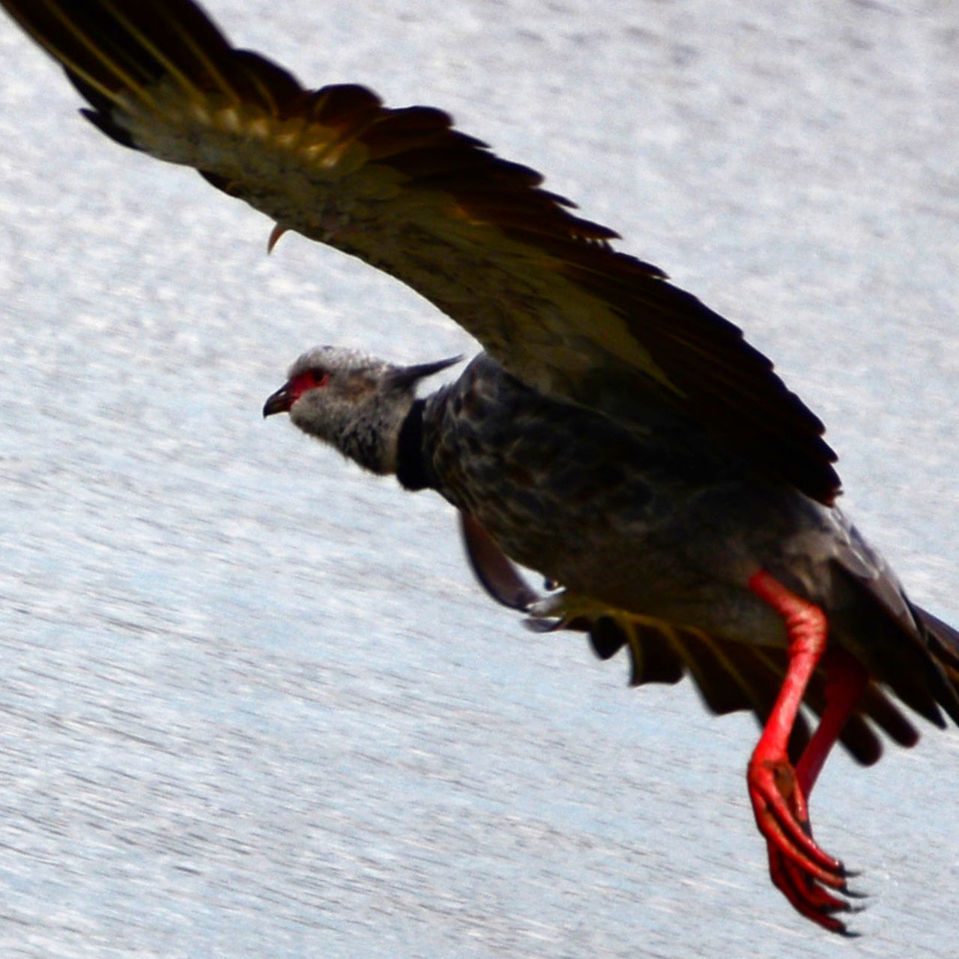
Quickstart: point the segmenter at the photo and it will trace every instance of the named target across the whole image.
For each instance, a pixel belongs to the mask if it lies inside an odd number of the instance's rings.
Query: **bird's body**
[[[544,575],[570,593],[678,627],[689,627],[732,642],[783,648],[788,640],[782,620],[746,586],[750,574],[760,568],[828,611],[835,641],[869,663],[878,680],[894,687],[901,682],[897,667],[882,666],[875,652],[906,633],[916,640],[914,650],[899,642],[904,662],[926,658],[914,609],[885,560],[864,540],[838,507],[823,505],[791,487],[756,472],[746,457],[732,455],[707,432],[674,411],[650,405],[645,426],[624,425],[590,409],[544,397],[504,371],[493,359],[482,353],[454,383],[427,398],[423,414],[423,455],[433,488],[464,513],[476,519],[511,559]],[[945,703],[959,721],[959,701],[944,693]],[[922,710],[936,718],[929,702]]]
[[[476,358],[458,381],[428,399],[424,411],[424,457],[436,489],[454,505],[475,518],[514,560],[577,593],[615,607],[720,634],[752,635],[755,643],[784,645],[783,623],[744,587],[750,571],[760,567],[788,571],[789,578],[825,597],[827,556],[814,570],[800,571],[796,558],[807,559],[797,541],[804,531],[827,523],[828,510],[783,485],[766,482],[741,459],[719,450],[710,436],[671,411],[650,407],[647,427],[626,426],[592,410],[546,398],[509,375],[489,356]]]
[[[509,559],[540,573],[563,590],[544,603],[514,603],[526,611],[593,623],[606,616],[635,617],[647,626],[642,649],[632,649],[634,659],[672,660],[673,668],[645,676],[642,663],[634,663],[634,681],[673,679],[690,670],[712,709],[751,708],[764,721],[786,671],[787,630],[781,617],[747,586],[750,575],[761,568],[826,611],[831,625],[830,640],[867,665],[873,684],[861,709],[902,744],[913,742],[917,734],[880,691],[881,683],[933,722],[942,724],[941,705],[959,722],[959,701],[930,650],[925,614],[910,603],[883,558],[865,542],[842,513],[756,471],[746,456],[730,455],[712,435],[673,410],[650,405],[646,425],[626,425],[590,408],[546,397],[509,374],[486,353],[475,358],[456,381],[417,401],[412,389],[420,378],[442,370],[450,361],[403,368],[351,351],[323,346],[303,355],[290,370],[288,383],[267,403],[267,413],[289,412],[294,424],[377,474],[395,473],[406,488],[435,490],[485,532]],[[881,748],[870,728],[854,720],[844,729],[845,743],[861,762],[877,760]],[[941,654],[959,669],[959,635],[943,634]],[[718,673],[709,657],[736,660],[736,669]],[[821,677],[815,677],[812,700],[822,709]]]
[[[394,473],[410,489],[433,487],[460,510],[472,565],[491,595],[543,625],[586,630],[600,656],[628,646],[634,682],[675,681],[688,670],[712,710],[751,709],[765,726],[748,766],[747,784],[757,824],[766,841],[772,879],[798,911],[831,931],[846,930],[835,914],[848,908],[845,869],[813,840],[806,801],[832,745],[839,740],[864,764],[880,757],[876,726],[905,746],[918,734],[894,700],[942,726],[944,711],[959,723],[959,634],[909,602],[891,572],[834,507],[841,487],[821,423],[732,324],[668,281],[661,269],[612,248],[614,231],[574,215],[569,202],[542,189],[538,173],[499,158],[433,107],[387,108],[363,86],[345,85],[306,90],[287,71],[259,54],[235,48],[192,0],[0,0],[17,22],[60,63],[89,106],[85,116],[113,140],[165,160],[194,167],[214,186],[265,213],[276,224],[269,245],[288,229],[328,244],[400,279],[477,337],[486,350],[456,382],[422,401],[415,398],[416,381],[450,364],[398,367],[328,347],[305,354],[264,412],[288,412],[295,424],[377,473]],[[525,585],[509,560],[537,569],[560,588],[543,599]],[[814,732],[804,721],[803,705],[821,717]]]

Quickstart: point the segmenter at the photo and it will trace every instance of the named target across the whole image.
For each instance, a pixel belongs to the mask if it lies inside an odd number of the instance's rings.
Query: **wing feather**
[[[587,632],[594,653],[605,661],[626,648],[630,659],[630,685],[641,686],[650,683],[677,683],[688,672],[709,711],[720,715],[743,710],[751,711],[762,727],[769,717],[787,671],[788,655],[784,648],[760,646],[644,617],[620,609],[608,608],[559,593],[547,599],[538,595],[495,541],[475,519],[460,512],[460,528],[469,561],[479,583],[493,599],[509,608],[533,614],[527,623],[538,630],[564,629]],[[877,683],[870,681],[855,712],[847,718],[840,735],[840,742],[861,765],[872,765],[881,757],[882,743],[870,724],[870,720],[898,744],[909,748],[919,740],[918,732]],[[826,707],[825,673],[821,669],[813,675],[804,700],[811,712],[821,716]],[[789,743],[789,754],[796,763],[811,738],[806,716],[798,714]],[[943,630],[939,638],[959,650],[959,634],[921,610],[926,626]]]
[[[823,425],[778,378],[768,360],[744,341],[742,331],[669,282],[660,269],[611,248],[614,231],[575,215],[571,202],[541,188],[542,177],[526,167],[497,158],[481,141],[453,129],[449,115],[431,107],[388,108],[363,86],[345,85],[305,91],[289,72],[258,54],[234,48],[200,8],[187,0],[0,0],[17,22],[60,63],[91,107],[86,116],[114,140],[171,162],[195,167],[213,184],[265,213],[280,227],[331,245],[401,279],[474,335],[511,373],[543,392],[639,423],[650,403],[670,404],[750,459],[759,470],[780,477],[823,503],[831,503],[840,489],[832,452],[822,439]]]

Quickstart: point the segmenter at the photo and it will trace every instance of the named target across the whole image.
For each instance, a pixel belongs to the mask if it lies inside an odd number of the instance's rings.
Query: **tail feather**
[[[919,741],[919,734],[916,728],[878,685],[870,682],[863,694],[860,706],[861,711],[866,715],[896,743],[907,748],[914,746]]]
[[[840,608],[832,617],[833,625],[839,624],[842,644],[865,665],[875,680],[887,686],[903,704],[938,727],[946,727],[943,711],[959,726],[959,633],[909,601],[893,573],[880,555],[870,548],[853,528],[848,526],[850,541],[834,558],[835,588],[843,598]]]
[[[935,674],[935,685],[938,701],[957,725],[959,725],[959,632],[930,613],[914,604],[909,604],[918,623],[920,633],[929,654],[936,667]]]
[[[959,631],[950,626],[927,611],[913,604],[912,611],[919,622],[932,653],[943,668],[954,676],[954,682],[959,681]]]

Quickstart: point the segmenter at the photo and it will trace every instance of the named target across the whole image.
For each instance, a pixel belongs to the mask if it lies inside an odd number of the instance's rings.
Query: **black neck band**
[[[432,486],[426,466],[423,447],[423,415],[425,399],[417,399],[413,404],[401,427],[398,439],[396,474],[399,481],[404,488],[414,491]]]

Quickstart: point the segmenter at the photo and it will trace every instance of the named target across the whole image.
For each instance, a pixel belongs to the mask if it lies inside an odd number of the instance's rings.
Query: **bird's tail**
[[[954,692],[959,696],[959,632],[935,616],[914,604],[910,605],[919,624],[922,635],[929,652],[948,680]],[[959,724],[959,716],[952,716]]]

